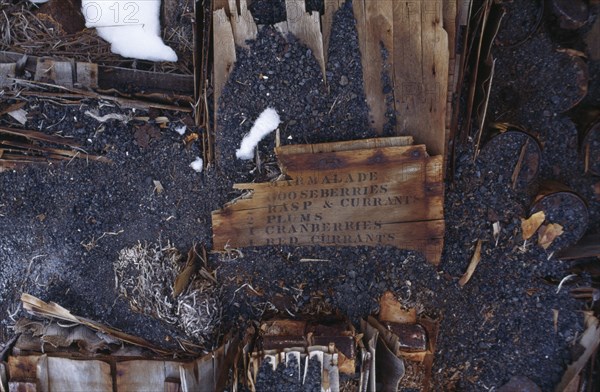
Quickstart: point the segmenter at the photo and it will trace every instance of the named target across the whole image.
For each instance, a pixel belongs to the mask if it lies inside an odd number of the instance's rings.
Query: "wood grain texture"
[[[393,72],[389,77],[393,78],[394,60],[392,53],[394,37],[393,32],[394,21],[392,11],[396,3],[391,0],[355,0],[353,4],[354,15],[357,21],[357,27],[363,74],[365,93],[370,114],[370,126],[381,135],[385,123],[386,101],[383,91],[382,75],[385,66],[382,54],[382,45],[388,53],[387,68]]]
[[[340,144],[335,142],[331,148],[318,147],[279,148],[278,157],[282,169],[289,179],[268,183],[236,184],[235,189],[252,190],[251,196],[236,201],[213,213],[214,248],[272,245],[324,245],[329,246],[388,245],[421,251],[431,263],[437,264],[440,258],[444,232],[442,167],[443,156],[428,157],[424,145],[406,146],[390,146],[376,147],[358,141],[359,150],[352,150],[347,142],[342,143],[342,150],[334,151]]]
[[[400,1],[394,3],[394,41],[396,45],[393,49],[394,59],[394,80],[395,106],[398,118],[396,130],[396,134],[408,134],[414,136],[416,143],[426,144],[430,152],[435,155],[443,155],[445,150],[445,139],[449,52],[448,47],[448,36],[442,25],[442,3],[434,1]]]
[[[231,13],[230,19],[232,27],[234,39],[236,45],[241,47],[248,48],[247,40],[252,40],[256,38],[258,30],[253,17],[248,8],[246,0],[239,0],[240,7],[238,11],[236,4],[236,0],[229,0],[229,8],[232,12]]]

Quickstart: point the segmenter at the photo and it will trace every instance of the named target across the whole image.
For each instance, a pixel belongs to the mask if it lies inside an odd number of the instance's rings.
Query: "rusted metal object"
[[[388,323],[384,323],[385,327],[398,337],[398,348],[402,351],[414,352],[427,350],[427,334],[425,328],[419,324],[408,324]]]
[[[581,145],[581,152],[584,160],[585,172],[598,176],[600,176],[600,116],[598,116],[587,128],[583,133]]]
[[[546,218],[546,223],[551,224],[558,224],[563,227],[564,233],[555,239],[552,244],[550,250],[555,251],[562,249],[575,243],[581,239],[587,230],[589,221],[589,215],[587,205],[583,198],[565,185],[554,181],[549,181],[542,184],[538,193],[531,207],[531,214],[535,213],[539,211],[544,211]]]
[[[559,27],[566,30],[575,30],[584,26],[589,19],[590,15],[589,7],[586,1],[580,0],[550,0],[550,9],[553,15],[556,17]]]
[[[531,184],[537,177],[540,165],[542,149],[541,145],[535,136],[524,128],[518,125],[503,123],[496,123],[491,126],[486,139],[487,139],[481,151],[480,157],[485,160],[488,155],[495,156],[495,160],[499,167],[505,168],[510,171],[510,179],[513,189]],[[498,163],[498,155],[502,161]]]

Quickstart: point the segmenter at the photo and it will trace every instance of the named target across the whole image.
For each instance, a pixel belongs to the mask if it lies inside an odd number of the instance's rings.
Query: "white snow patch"
[[[280,123],[280,118],[276,110],[272,108],[267,108],[258,117],[250,131],[242,140],[240,147],[236,152],[236,157],[245,160],[253,159],[254,155],[254,149],[263,138],[278,127]]]
[[[160,37],[160,0],[82,0],[82,12],[86,20],[86,27],[90,28],[95,27],[99,36],[111,44],[111,51],[124,57],[134,58],[153,61],[177,61],[177,55],[171,48],[165,45]]]
[[[196,160],[191,163],[190,166],[193,170],[199,173],[202,172],[203,168],[203,162],[202,158],[198,157],[196,157]]]
[[[187,128],[186,125],[181,125],[183,126],[179,126],[174,129],[179,135],[183,136],[185,133]]]

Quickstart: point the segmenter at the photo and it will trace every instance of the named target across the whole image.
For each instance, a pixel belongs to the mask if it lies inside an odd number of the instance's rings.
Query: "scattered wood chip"
[[[499,221],[493,223],[493,237],[495,241],[495,246],[498,246],[499,239],[501,230],[500,223]]]
[[[579,375],[598,348],[600,341],[600,321],[595,317],[591,311],[584,312],[585,319],[584,323],[586,328],[579,342],[584,350],[583,354],[575,361],[569,365],[559,384],[555,389],[556,391],[577,390],[578,385]]]
[[[551,223],[546,225],[542,225],[539,229],[538,243],[542,248],[546,250],[552,243],[556,238],[563,234],[563,227],[559,224]]]
[[[23,109],[19,109],[8,112],[9,117],[10,116],[22,125],[24,125],[27,121],[27,112]]]
[[[475,249],[473,256],[465,274],[461,278],[458,283],[462,287],[469,281],[481,259],[482,240],[478,240]]]
[[[154,192],[155,190],[157,194],[161,194],[164,190],[164,188],[161,183],[161,182],[157,180],[153,180],[154,188]]]
[[[557,309],[552,309],[553,315],[553,323],[555,334],[558,332],[558,326],[559,310]]]
[[[527,240],[532,237],[542,224],[545,220],[545,215],[544,211],[540,211],[535,213],[526,219],[521,219],[521,223],[522,233],[523,240]]]

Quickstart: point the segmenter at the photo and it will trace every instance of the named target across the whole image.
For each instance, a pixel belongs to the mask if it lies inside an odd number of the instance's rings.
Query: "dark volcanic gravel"
[[[543,0],[507,0],[501,2],[506,13],[503,19],[496,39],[498,43],[504,46],[509,46],[521,44],[533,34],[539,25],[542,16],[543,6]]]
[[[351,6],[346,4],[335,16],[327,67],[328,92],[320,68],[311,51],[290,36],[285,38],[269,26],[263,27],[255,41],[250,43],[250,50],[238,49],[236,64],[223,91],[219,104],[218,122],[220,131],[216,138],[217,163],[228,177],[238,182],[247,181],[253,177],[249,173],[255,164],[235,160],[235,153],[243,136],[249,131],[259,114],[268,107],[275,108],[281,117],[280,132],[282,144],[297,144],[349,140],[377,136],[370,129],[362,81],[362,70],[358,54],[358,43]],[[274,135],[269,135],[259,144],[262,161],[273,161]]]
[[[532,241],[521,240],[521,218],[527,217],[541,180],[555,179],[576,190],[588,203],[591,233],[600,231],[600,200],[593,190],[599,179],[584,175],[575,123],[561,112],[574,96],[572,80],[549,38],[543,31],[517,48],[495,48],[497,74],[489,106],[490,120],[514,122],[534,131],[543,147],[537,180],[512,189],[509,180],[518,151],[497,148],[474,159],[473,145],[458,146],[456,153],[455,178],[447,185],[445,201],[446,232],[443,259],[438,267],[431,266],[416,252],[385,248],[262,247],[210,253],[210,265],[216,269],[224,306],[222,332],[268,317],[306,317],[344,315],[354,322],[378,310],[378,299],[387,289],[421,314],[440,320],[440,331],[433,369],[433,390],[481,391],[499,387],[513,376],[527,376],[545,391],[553,390],[571,359],[570,350],[582,327],[581,303],[569,296],[569,288],[590,284],[584,273],[557,292],[558,282],[570,273],[571,263],[559,261]],[[133,121],[125,125],[113,120],[103,125],[83,114],[86,109],[98,109],[100,114],[125,111],[90,101],[81,106],[67,107],[31,100],[25,108],[29,114],[28,127],[75,138],[89,153],[106,154],[115,164],[75,161],[0,173],[0,312],[3,316],[0,343],[8,341],[10,317],[16,311],[21,290],[57,302],[77,313],[166,345],[166,338],[182,334],[163,323],[131,312],[124,300],[117,298],[112,267],[119,250],[142,241],[171,241],[183,253],[196,241],[211,245],[210,212],[237,195],[231,187],[232,182],[263,181],[274,177],[273,134],[260,143],[261,173],[254,163],[233,159],[241,139],[265,107],[275,107],[282,118],[281,143],[294,144],[357,139],[376,136],[370,129],[351,8],[347,5],[337,14],[327,66],[327,85],[323,84],[321,72],[310,50],[289,37],[283,37],[270,27],[264,27],[248,50],[238,50],[236,63],[219,103],[216,165],[198,174],[188,166],[201,153],[196,143],[187,149],[172,128],[183,118],[172,113],[151,113],[170,117],[171,128],[162,130]],[[259,381],[265,390],[296,390],[295,369],[266,370],[266,364]],[[457,283],[467,268],[478,240],[483,240],[481,260],[470,281],[463,288]],[[166,191],[157,195],[152,180],[159,180]],[[0,125],[16,126],[8,116],[2,116]],[[492,224],[500,223],[499,237],[494,239]],[[316,377],[304,390],[318,387]]]
[[[250,4],[249,9],[258,25],[264,24],[267,25],[272,25],[286,20],[287,13],[286,12],[285,0],[255,0]],[[310,12],[317,11],[323,15],[324,9],[324,0],[306,0],[306,10],[298,10],[298,12]]]

